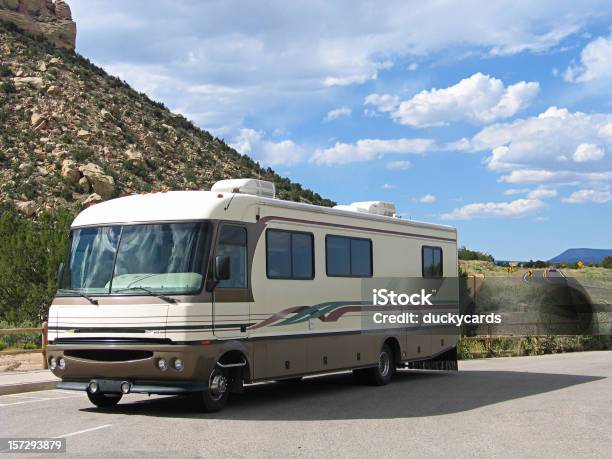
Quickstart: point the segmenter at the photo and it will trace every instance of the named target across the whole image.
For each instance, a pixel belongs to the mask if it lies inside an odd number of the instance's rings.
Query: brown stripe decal
[[[341,224],[317,221],[299,219],[277,216],[267,216],[260,219],[259,223],[263,225],[272,220],[283,221],[298,223],[312,224],[314,225],[357,230],[365,231],[375,233],[389,234],[393,235],[414,237],[434,240],[438,240],[452,242],[456,242],[457,239],[411,233],[409,233],[398,231],[378,229]]]

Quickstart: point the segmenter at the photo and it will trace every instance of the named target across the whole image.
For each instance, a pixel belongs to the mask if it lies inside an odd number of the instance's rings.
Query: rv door
[[[246,336],[246,330],[249,324],[250,304],[248,269],[247,231],[244,226],[237,224],[230,224],[222,223],[219,228],[216,246],[213,255],[213,274],[215,281],[215,286],[213,290],[213,327],[215,336],[222,338],[230,338]]]

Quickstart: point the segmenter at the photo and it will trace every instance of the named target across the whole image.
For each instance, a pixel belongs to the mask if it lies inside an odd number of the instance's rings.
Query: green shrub
[[[12,77],[13,75],[13,73],[9,66],[3,63],[0,63],[0,77]]]
[[[12,80],[7,80],[5,81],[0,83],[0,92],[2,92],[6,94],[9,94],[16,93],[16,88]]]
[[[461,260],[474,260],[487,261],[494,262],[494,258],[489,254],[477,251],[470,250],[463,246],[458,249],[458,258]]]
[[[1,339],[0,340],[0,351],[1,351],[7,348],[7,345],[5,341]]]
[[[0,320],[16,323],[28,321],[39,324],[46,319],[49,305],[55,293],[57,269],[65,255],[70,223],[73,218],[72,212],[65,210],[43,213],[36,222],[19,215],[14,210],[8,209],[0,212]]]
[[[79,147],[74,149],[70,152],[70,153],[74,160],[78,162],[82,162],[90,158],[94,155],[94,151],[91,148],[87,147]]]

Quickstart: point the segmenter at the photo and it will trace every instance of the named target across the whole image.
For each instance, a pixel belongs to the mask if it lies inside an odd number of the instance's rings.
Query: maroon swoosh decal
[[[277,321],[283,318],[292,313],[296,313],[309,308],[308,306],[295,306],[288,308],[276,313],[263,321],[249,328],[252,329],[250,330],[265,326]]]

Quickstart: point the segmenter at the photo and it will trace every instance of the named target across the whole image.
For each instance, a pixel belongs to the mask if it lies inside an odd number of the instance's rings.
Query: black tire
[[[379,361],[377,366],[367,369],[367,373],[364,374],[368,383],[377,386],[382,386],[388,384],[391,380],[395,372],[395,362],[393,353],[390,347],[386,344],[384,344],[379,354]]]
[[[215,365],[211,371],[208,380],[208,390],[197,393],[196,396],[199,402],[200,407],[205,411],[210,413],[219,411],[224,408],[229,397],[230,389],[230,381],[228,371],[216,365]]]
[[[110,408],[116,406],[122,398],[122,394],[114,394],[96,393],[92,394],[89,392],[86,393],[91,403],[95,405],[100,408]]]

